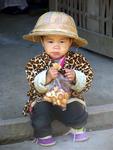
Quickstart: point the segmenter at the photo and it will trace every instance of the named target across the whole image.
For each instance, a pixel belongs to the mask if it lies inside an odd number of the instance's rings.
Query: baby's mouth
[[[55,55],[59,55],[61,53],[57,52],[54,52],[51,54]]]

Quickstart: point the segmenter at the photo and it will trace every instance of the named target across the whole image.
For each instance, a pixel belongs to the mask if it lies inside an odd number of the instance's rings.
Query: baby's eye
[[[61,40],[60,43],[65,43],[65,41],[63,40]]]
[[[48,40],[48,43],[53,43],[53,41],[52,40]]]

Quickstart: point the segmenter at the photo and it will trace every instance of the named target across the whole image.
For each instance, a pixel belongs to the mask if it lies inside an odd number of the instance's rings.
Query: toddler
[[[60,121],[66,125],[70,127],[70,134],[72,134],[73,140],[77,142],[78,141],[84,141],[88,139],[88,136],[85,129],[85,126],[87,122],[88,114],[86,110],[86,105],[83,97],[83,93],[87,91],[91,85],[93,77],[93,72],[91,66],[83,55],[77,52],[70,51],[71,46],[81,47],[87,44],[86,40],[78,36],[76,25],[72,17],[67,14],[63,12],[48,12],[40,16],[33,30],[28,34],[23,36],[24,39],[34,42],[41,42],[42,46],[43,46],[44,52],[36,56],[29,61],[26,66],[26,72],[29,85],[30,89],[28,92],[29,99],[24,108],[23,112],[24,114],[29,113],[34,131],[35,141],[37,143],[44,146],[54,145],[56,142],[52,135],[51,125],[52,121],[56,119]]]

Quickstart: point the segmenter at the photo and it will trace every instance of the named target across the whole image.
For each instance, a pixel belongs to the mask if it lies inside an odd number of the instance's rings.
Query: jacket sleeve
[[[28,83],[30,86],[31,87],[35,86],[34,85],[34,79],[35,77],[38,73],[37,67],[35,63],[34,59],[31,59],[27,64],[25,67],[25,72],[27,77]]]
[[[40,62],[42,58],[38,56],[35,57],[28,62],[25,68],[25,70],[28,82],[29,84],[31,90],[32,88],[32,93],[36,93],[35,92],[39,94],[43,94],[43,93],[47,92],[49,85],[50,84],[45,85],[46,83],[46,74],[47,70]]]
[[[46,85],[46,74],[47,70],[45,70],[39,73],[39,74],[35,76],[34,81],[34,85],[36,89],[39,93],[44,93],[48,91],[49,85]]]
[[[76,63],[75,68],[74,68],[76,71],[75,70],[77,78],[76,81],[75,88],[77,92],[85,92],[90,88],[93,78],[93,72],[92,68],[89,63],[83,55],[79,53],[75,54],[74,55],[74,60]]]
[[[76,70],[74,70],[76,75],[76,79],[75,84],[72,85],[71,88],[72,89],[75,91],[79,92],[83,90],[85,88],[86,84],[86,76],[83,72]]]

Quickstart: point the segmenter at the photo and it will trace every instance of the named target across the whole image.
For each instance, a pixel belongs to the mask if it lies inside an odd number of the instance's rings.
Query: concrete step
[[[8,143],[25,139],[29,139],[33,137],[33,131],[32,127],[30,123],[30,118],[28,117],[22,117],[20,118],[4,120],[0,120],[0,144],[4,144]],[[95,106],[88,107],[89,116],[87,126],[86,128],[90,131],[93,130],[105,129],[113,127],[113,104],[105,104],[107,105]],[[55,120],[52,124],[53,131],[53,135],[60,135],[64,133],[69,130],[69,129],[60,122],[56,121]]]

